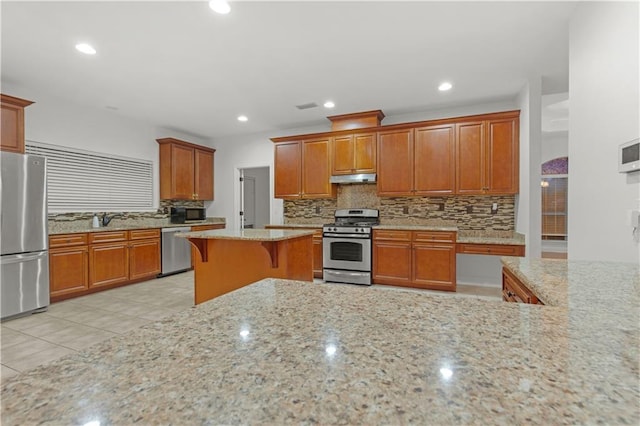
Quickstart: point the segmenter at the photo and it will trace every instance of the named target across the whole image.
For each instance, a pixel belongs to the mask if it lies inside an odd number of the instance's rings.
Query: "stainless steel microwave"
[[[205,220],[206,216],[206,208],[176,207],[171,207],[170,214],[170,223],[183,223],[195,221],[200,221]]]
[[[618,169],[620,173],[625,173],[639,171],[640,169],[640,139],[636,139],[620,145],[618,151]]]

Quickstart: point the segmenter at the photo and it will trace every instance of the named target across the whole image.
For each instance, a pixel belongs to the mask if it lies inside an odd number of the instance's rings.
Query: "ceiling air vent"
[[[313,102],[309,103],[300,105],[296,105],[296,109],[297,108],[300,110],[302,110],[314,108],[318,107],[318,104],[314,103],[316,102]]]

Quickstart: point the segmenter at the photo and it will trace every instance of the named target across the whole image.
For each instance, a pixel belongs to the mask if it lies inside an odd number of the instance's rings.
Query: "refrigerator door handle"
[[[4,265],[24,262],[37,260],[42,258],[46,258],[48,255],[48,251],[41,251],[43,252],[30,253],[10,255],[5,255],[0,257],[0,264]]]

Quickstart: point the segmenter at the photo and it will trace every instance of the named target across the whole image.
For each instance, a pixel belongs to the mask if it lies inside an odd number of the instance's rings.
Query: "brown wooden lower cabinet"
[[[374,230],[373,241],[373,282],[377,284],[395,285],[447,291],[456,291],[456,232],[451,232]]]
[[[159,229],[143,229],[145,230],[115,231],[54,235],[49,238],[50,250],[50,297],[53,302],[71,297],[75,297],[95,291],[154,277],[160,272],[160,262],[161,250]]]
[[[126,242],[97,244],[89,247],[89,263],[90,279],[89,284],[90,288],[106,285],[125,282],[129,280],[128,243]]]
[[[511,272],[506,268],[503,267],[502,272],[502,286],[503,300],[510,302],[533,304],[538,304],[543,305],[544,303],[540,301],[534,293],[530,290]]]

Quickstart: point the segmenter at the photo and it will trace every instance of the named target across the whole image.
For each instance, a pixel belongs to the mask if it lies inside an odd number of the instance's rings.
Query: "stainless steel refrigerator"
[[[49,272],[48,249],[46,158],[39,156],[0,152],[1,175],[0,186],[0,232],[0,318],[6,318],[34,311],[45,310],[49,303]]]

